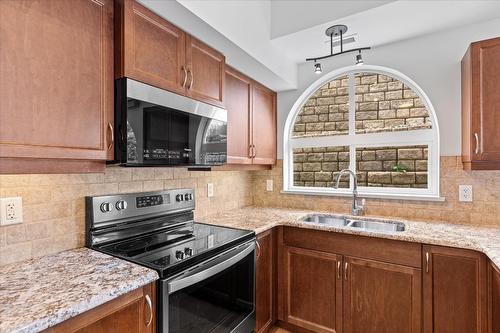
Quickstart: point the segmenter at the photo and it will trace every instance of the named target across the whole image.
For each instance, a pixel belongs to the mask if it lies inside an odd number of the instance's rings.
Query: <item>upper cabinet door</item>
[[[462,145],[464,166],[468,169],[500,169],[500,137],[498,133],[500,126],[500,74],[500,38],[472,43],[462,61]]]
[[[228,114],[227,131],[228,138],[227,143],[227,163],[242,164],[252,164],[250,142],[250,113],[251,107],[250,103],[251,93],[251,81],[247,78],[239,73],[227,67],[226,66],[225,83],[225,105]]]
[[[424,328],[424,333],[441,332],[453,332],[486,333],[487,325],[487,310],[486,283],[487,279],[486,260],[483,254],[473,251],[435,246],[423,246],[424,260],[423,286]]]
[[[276,157],[276,94],[272,91],[260,85],[254,85],[252,91],[252,133],[254,164],[271,165],[275,163]]]
[[[72,1],[47,0],[43,1],[0,1],[0,157],[79,160],[103,160],[113,156],[113,0],[94,1],[90,0]],[[22,165],[25,170],[31,160],[26,160]],[[39,164],[38,172],[44,172]],[[0,172],[10,172],[4,168]]]
[[[358,332],[371,333],[387,332],[410,333],[421,333],[421,270],[416,268],[351,257],[344,257],[344,304],[344,333]]]
[[[188,75],[186,86],[186,94],[191,97],[217,106],[224,106],[223,102],[225,69],[225,59],[224,55],[206,45],[193,37],[188,35],[186,39],[186,60]]]
[[[115,7],[118,15],[115,22],[116,28],[115,43],[117,48],[116,52],[117,64],[116,77],[128,77],[160,88],[178,93],[184,94],[187,78],[187,70],[185,66],[185,45],[186,33],[136,2],[132,0],[122,0],[116,2]]]

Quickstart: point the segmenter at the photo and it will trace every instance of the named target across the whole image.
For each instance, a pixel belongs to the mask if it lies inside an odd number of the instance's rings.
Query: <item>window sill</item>
[[[423,201],[445,202],[445,197],[429,195],[409,194],[403,194],[381,193],[376,194],[372,193],[368,193],[358,190],[358,197],[361,198],[386,199],[391,200],[402,200]],[[352,191],[346,192],[322,192],[302,190],[283,190],[279,193],[286,194],[306,195],[317,196],[346,197],[352,197]]]

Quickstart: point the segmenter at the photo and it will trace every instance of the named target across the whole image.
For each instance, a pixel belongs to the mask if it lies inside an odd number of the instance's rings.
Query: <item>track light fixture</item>
[[[344,51],[343,46],[343,37],[345,33],[346,33],[348,29],[346,25],[334,25],[325,30],[325,34],[330,37],[330,54],[328,55],[312,58],[307,58],[306,61],[313,61],[315,62],[314,66],[314,70],[316,74],[322,73],[321,64],[316,61],[324,59],[335,56],[356,51],[360,52],[356,55],[356,64],[362,64],[363,60],[361,55],[361,51],[371,49],[370,47],[366,47],[347,50]],[[340,37],[340,52],[333,53],[333,39],[334,35],[336,37]]]

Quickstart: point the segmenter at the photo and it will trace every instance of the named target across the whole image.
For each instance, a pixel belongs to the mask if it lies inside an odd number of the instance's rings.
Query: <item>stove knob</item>
[[[181,194],[177,194],[176,199],[177,202],[180,202],[184,200],[184,196]]]
[[[184,259],[185,255],[183,251],[176,251],[175,258],[176,256],[176,259],[180,260]]]
[[[189,201],[192,201],[193,199],[193,195],[191,194],[189,194]]]
[[[120,200],[116,202],[115,206],[117,210],[125,210],[127,207],[127,202],[123,200]]]
[[[189,195],[187,192],[184,196],[184,200],[187,201],[189,201],[190,200]]]
[[[189,257],[193,255],[193,249],[188,247],[187,246],[184,250],[185,255]]]
[[[112,205],[108,202],[103,202],[100,206],[100,210],[104,213],[110,212],[112,209]]]

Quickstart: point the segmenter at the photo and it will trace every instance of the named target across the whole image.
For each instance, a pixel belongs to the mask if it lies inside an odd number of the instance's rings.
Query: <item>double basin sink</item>
[[[339,228],[351,228],[356,230],[373,231],[384,232],[388,233],[405,231],[405,224],[401,222],[383,221],[368,219],[360,219],[350,218],[343,216],[316,214],[312,214],[303,219],[303,222]]]

